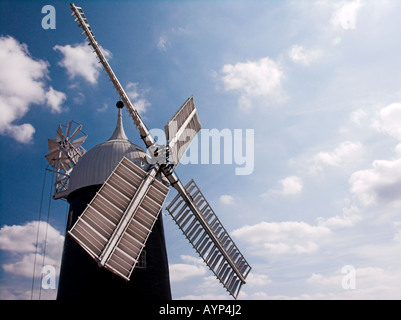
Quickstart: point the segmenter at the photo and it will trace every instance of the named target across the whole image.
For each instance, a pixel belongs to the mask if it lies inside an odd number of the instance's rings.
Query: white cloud
[[[157,48],[161,51],[163,51],[165,52],[170,45],[170,43],[167,38],[166,36],[160,36],[157,44]]]
[[[235,203],[235,201],[233,197],[229,195],[221,195],[219,199],[221,204],[228,205],[234,205]]]
[[[48,63],[42,60],[35,59],[30,55],[27,45],[19,43],[15,38],[8,36],[6,37],[0,37],[0,112],[0,134],[8,135],[12,137],[17,141],[23,143],[27,143],[31,142],[35,131],[34,127],[29,123],[19,124],[15,124],[16,121],[22,118],[29,110],[32,104],[46,104],[52,112],[62,112],[61,105],[65,99],[65,94],[55,90],[51,87],[46,91],[46,80],[48,80]]]
[[[360,170],[353,173],[349,179],[350,189],[351,193],[365,206],[383,204],[390,204],[397,205],[401,204],[401,175],[401,158],[388,160],[375,160],[370,169]],[[372,123],[372,127],[379,132],[383,132],[401,141],[401,103],[393,103],[379,110],[377,117]],[[396,155],[401,156],[401,143],[398,143],[394,149]]]
[[[247,277],[246,282],[248,287],[251,286],[265,286],[271,283],[273,281],[267,275],[263,274],[258,274],[251,272]]]
[[[338,167],[347,165],[352,164],[355,160],[360,158],[364,151],[363,145],[359,142],[344,141],[336,148],[331,152],[318,152],[313,158],[313,162],[314,162],[312,170],[315,171],[322,171],[322,165]]]
[[[202,265],[203,265],[203,260],[200,258],[195,257],[188,255],[181,255],[180,257],[182,261],[189,264]]]
[[[356,29],[356,23],[358,12],[364,4],[361,0],[357,0],[353,1],[343,1],[340,5],[332,15],[331,22],[334,27],[340,27],[345,30],[349,30]]]
[[[101,113],[106,111],[108,108],[108,104],[106,103],[104,103],[102,107],[98,107],[96,110],[96,111],[101,112]]]
[[[310,298],[315,299],[386,299],[397,299],[401,293],[399,286],[393,285],[401,282],[401,269],[386,268],[388,269],[374,266],[368,266],[364,267],[355,267],[355,288],[351,290],[346,290],[342,288],[342,283],[346,274],[340,272],[341,268],[331,274],[327,274],[313,273],[305,282],[311,286],[310,290],[318,291],[319,293],[309,295]]]
[[[140,113],[145,113],[147,109],[151,104],[150,103],[144,96],[148,90],[140,89],[138,88],[139,84],[137,83],[129,82],[126,87],[126,92],[132,103],[135,109]]]
[[[311,284],[325,285],[332,286],[338,286],[341,284],[342,278],[345,276],[340,274],[326,276],[319,274],[313,273],[306,281]]]
[[[291,48],[288,55],[292,61],[305,65],[309,65],[313,62],[318,59],[323,55],[322,50],[318,48],[312,49],[307,49],[304,47],[299,45],[295,45],[291,47]]]
[[[361,163],[364,157],[362,156],[366,153],[366,148],[360,141],[350,141],[348,140],[340,143],[330,151],[315,151],[319,149],[315,148],[306,151],[298,157],[290,159],[288,164],[307,175],[314,176],[321,173],[330,168],[340,169],[346,171],[356,170]]]
[[[9,275],[11,274],[28,279],[32,279],[32,276],[39,279],[42,275],[42,266],[48,265],[54,268],[56,276],[59,274],[64,238],[61,233],[45,222],[32,221],[21,225],[3,226],[0,230],[0,250],[5,251],[3,260],[1,266],[5,273]],[[6,281],[0,288],[0,296],[5,299],[30,299],[32,282],[22,279],[18,283],[8,284]],[[42,298],[49,299],[55,299],[56,290],[44,290]],[[37,296],[36,288],[35,290],[35,296]],[[35,268],[35,274],[32,273]]]
[[[178,282],[188,280],[188,278],[200,276],[205,275],[207,271],[203,264],[202,260],[195,258],[191,256],[182,255],[181,258],[186,264],[173,264],[169,265],[170,279],[171,283]]]
[[[30,124],[28,123],[24,123],[26,124],[16,125],[11,125],[7,127],[4,131],[7,135],[9,135],[15,139],[17,141],[21,143],[28,143],[32,141],[33,135],[36,131],[34,127]]]
[[[240,108],[245,109],[250,109],[252,105],[252,99],[255,98],[262,97],[266,100],[278,102],[284,99],[282,87],[282,83],[284,76],[283,70],[280,65],[268,57],[266,57],[256,61],[239,62],[233,65],[229,64],[223,66],[222,71],[224,75],[222,78],[226,91],[234,90],[240,92],[239,103]]]
[[[216,283],[218,284],[216,285],[220,285],[217,279],[213,276],[207,278],[205,278],[204,283],[206,283],[195,288],[196,292],[197,293],[193,294],[187,295],[177,298],[177,300],[207,300],[214,301],[225,300],[229,300],[230,296],[227,294],[218,293],[214,293],[211,291],[211,287],[208,285],[212,284],[212,288],[215,289],[213,285]]]
[[[360,202],[365,205],[372,205],[382,203],[386,203],[399,204],[401,201],[401,158],[396,160],[375,160],[372,165],[373,168],[365,170],[361,170],[353,173],[349,180],[351,191]]]
[[[401,157],[401,143],[400,143],[396,145],[395,150],[396,154]]]
[[[92,47],[87,45],[87,43],[80,43],[82,44],[68,45],[63,46],[59,45],[54,46],[53,49],[62,53],[63,57],[59,64],[62,67],[66,68],[68,74],[71,79],[73,79],[77,77],[81,77],[87,81],[92,84],[96,84],[99,74],[99,72],[102,66],[98,61],[96,55],[93,51]],[[111,58],[111,52],[105,49],[101,48],[106,58]]]
[[[313,226],[303,222],[298,222],[289,221],[285,222],[261,222],[255,225],[242,227],[233,231],[232,235],[237,238],[247,242],[251,245],[250,251],[257,255],[266,256],[267,253],[274,254],[282,254],[295,253],[299,254],[306,253],[311,253],[317,251],[320,243],[324,237],[329,236],[331,232],[326,226]]]
[[[74,103],[80,105],[84,103],[82,102],[84,102],[86,98],[84,94],[81,92],[79,92],[74,95],[73,100]],[[73,86],[69,88],[71,88],[75,87],[75,85]]]
[[[302,192],[303,185],[302,181],[299,177],[295,176],[291,176],[279,181],[282,187],[281,191],[284,196],[289,195],[294,195],[299,193]]]
[[[354,111],[350,114],[350,118],[351,122],[358,126],[360,126],[361,125],[363,120],[366,119],[367,115],[367,114],[364,110],[360,109]]]
[[[60,260],[55,260],[47,256],[44,258],[42,254],[37,254],[35,259],[35,254],[22,255],[22,259],[15,262],[2,264],[2,266],[5,272],[26,277],[32,277],[33,271],[33,267],[36,259],[37,264],[39,262],[44,265],[49,265],[54,266],[57,275],[59,274]],[[41,269],[39,267],[36,271],[36,277],[40,274]]]
[[[47,105],[51,108],[51,112],[54,113],[61,113],[62,111],[61,106],[64,102],[66,99],[66,95],[62,92],[57,91],[55,90],[50,86],[48,91],[46,92],[45,96],[47,101]]]
[[[163,33],[158,37],[156,46],[158,50],[162,52],[166,52],[172,45],[172,42],[183,36],[187,36],[191,34],[192,33],[189,27],[173,27],[168,30],[163,30]]]
[[[401,230],[399,231],[397,231],[396,234],[395,234],[393,239],[395,240],[393,241],[400,242],[401,242]]]
[[[174,264],[169,266],[170,276],[170,281],[173,282],[183,281],[186,280],[191,277],[204,275],[206,273],[206,269],[204,267],[186,264]]]
[[[38,231],[38,224],[37,220],[32,222],[29,222],[23,225],[11,225],[13,226],[4,225],[0,230],[0,250],[3,250],[15,252],[34,252],[35,250],[36,239]],[[44,237],[47,233],[47,253],[56,255],[61,253],[60,244],[62,245],[64,238],[59,231],[55,229],[50,225],[45,222],[40,222],[39,227],[39,235],[38,242],[40,246],[43,246],[45,241]]]
[[[401,103],[393,103],[384,108],[381,109],[378,115],[379,119],[374,121],[372,125],[375,129],[381,132],[384,132],[396,138],[401,140],[401,125],[400,127],[401,119]]]
[[[343,208],[343,214],[342,216],[338,215],[331,217],[327,218],[319,217],[317,220],[319,225],[327,227],[331,229],[338,228],[351,227],[362,220],[361,216],[359,214],[360,211],[358,207],[354,205],[352,205],[348,208]]]
[[[260,194],[263,198],[276,195],[287,196],[295,195],[301,193],[303,188],[303,184],[302,179],[296,176],[290,176],[278,181],[279,186],[276,188],[271,189],[266,193]]]

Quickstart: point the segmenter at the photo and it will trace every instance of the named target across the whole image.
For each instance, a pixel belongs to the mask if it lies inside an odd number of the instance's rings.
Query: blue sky
[[[109,54],[109,62],[121,83],[137,105],[148,128],[162,128],[185,100],[193,94],[203,128],[221,130],[250,129],[254,131],[254,168],[250,175],[236,175],[237,164],[181,164],[176,171],[184,183],[193,177],[223,223],[253,268],[240,294],[239,299],[400,299],[401,201],[401,111],[400,2],[395,0],[307,1],[237,1],[80,1],[98,41]],[[71,120],[81,123],[88,136],[84,146],[87,150],[109,138],[115,126],[117,96],[104,71],[96,61],[70,14],[69,3],[64,1],[2,1],[0,25],[0,142],[1,146],[0,219],[0,299],[30,299],[37,226],[46,161],[47,138],[54,138],[59,123],[66,125]],[[202,262],[166,212],[165,223],[173,299],[231,299]],[[34,297],[38,297],[45,234],[47,229],[46,263],[59,269],[67,206],[63,200],[49,202],[51,177],[49,173],[46,177],[37,260]],[[52,4],[56,10],[56,29],[42,29],[42,6]],[[131,120],[124,112],[124,128],[131,141],[143,145]],[[342,285],[348,274],[343,266],[352,266],[356,281],[353,289],[347,289]],[[41,299],[55,298],[55,289],[41,291]],[[176,194],[173,189],[167,201]]]

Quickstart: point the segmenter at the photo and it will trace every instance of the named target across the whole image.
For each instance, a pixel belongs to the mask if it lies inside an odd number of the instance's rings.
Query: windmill
[[[61,125],[59,125],[56,134],[56,140],[48,139],[48,144],[49,152],[45,157],[49,163],[55,170],[56,174],[55,191],[53,198],[56,199],[63,197],[68,189],[69,176],[73,168],[81,157],[85,154],[86,150],[82,146],[88,135],[82,133],[82,125],[78,124],[71,134],[71,130],[74,124],[74,121],[70,121],[66,129],[65,136],[63,133]],[[72,140],[77,136],[76,140]]]
[[[157,144],[128,97],[101,50],[82,8],[70,4],[72,13],[93,49],[108,75],[122,101],[118,102],[120,122],[121,120],[121,109],[124,105],[134,122],[147,149],[147,161],[150,165],[147,171],[124,156],[69,230],[68,235],[75,240],[98,265],[128,281],[138,264],[169,192],[169,186],[173,187],[179,192],[166,208],[170,215],[205,263],[231,295],[236,298],[251,268],[193,180],[183,185],[176,174],[175,169],[190,143],[200,130],[201,126],[196,110],[193,97],[189,97],[165,127],[165,131],[168,142],[166,147]],[[118,125],[116,131],[121,130]]]

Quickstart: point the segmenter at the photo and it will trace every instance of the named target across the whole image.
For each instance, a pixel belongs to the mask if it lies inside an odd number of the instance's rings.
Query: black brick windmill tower
[[[93,299],[97,298],[126,299],[171,299],[168,264],[161,211],[171,186],[178,192],[166,209],[198,254],[230,294],[236,298],[251,268],[193,180],[183,185],[176,174],[175,169],[190,143],[201,129],[193,98],[189,97],[165,127],[167,146],[157,144],[128,97],[106,59],[81,8],[71,4],[72,13],[107,73],[121,100],[117,104],[118,110],[117,125],[110,139],[86,152],[81,146],[87,136],[77,137],[81,129],[80,125],[69,135],[73,122],[69,123],[65,137],[59,125],[56,140],[49,140],[49,154],[45,157],[57,172],[54,199],[66,198],[70,205],[66,236],[63,253],[57,299]],[[122,125],[121,111],[125,105],[146,147],[146,151],[128,140]]]

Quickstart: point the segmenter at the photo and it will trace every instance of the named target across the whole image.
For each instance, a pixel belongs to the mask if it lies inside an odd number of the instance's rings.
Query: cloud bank
[[[17,124],[28,112],[33,105],[45,105],[53,113],[59,113],[63,111],[61,107],[67,96],[62,92],[55,90],[52,86],[47,87],[47,81],[49,80],[48,71],[49,64],[45,61],[36,59],[31,56],[28,50],[28,46],[19,42],[11,36],[0,37],[0,92],[0,134],[10,136],[18,142],[26,144],[32,142],[35,129],[32,124],[28,123]]]

